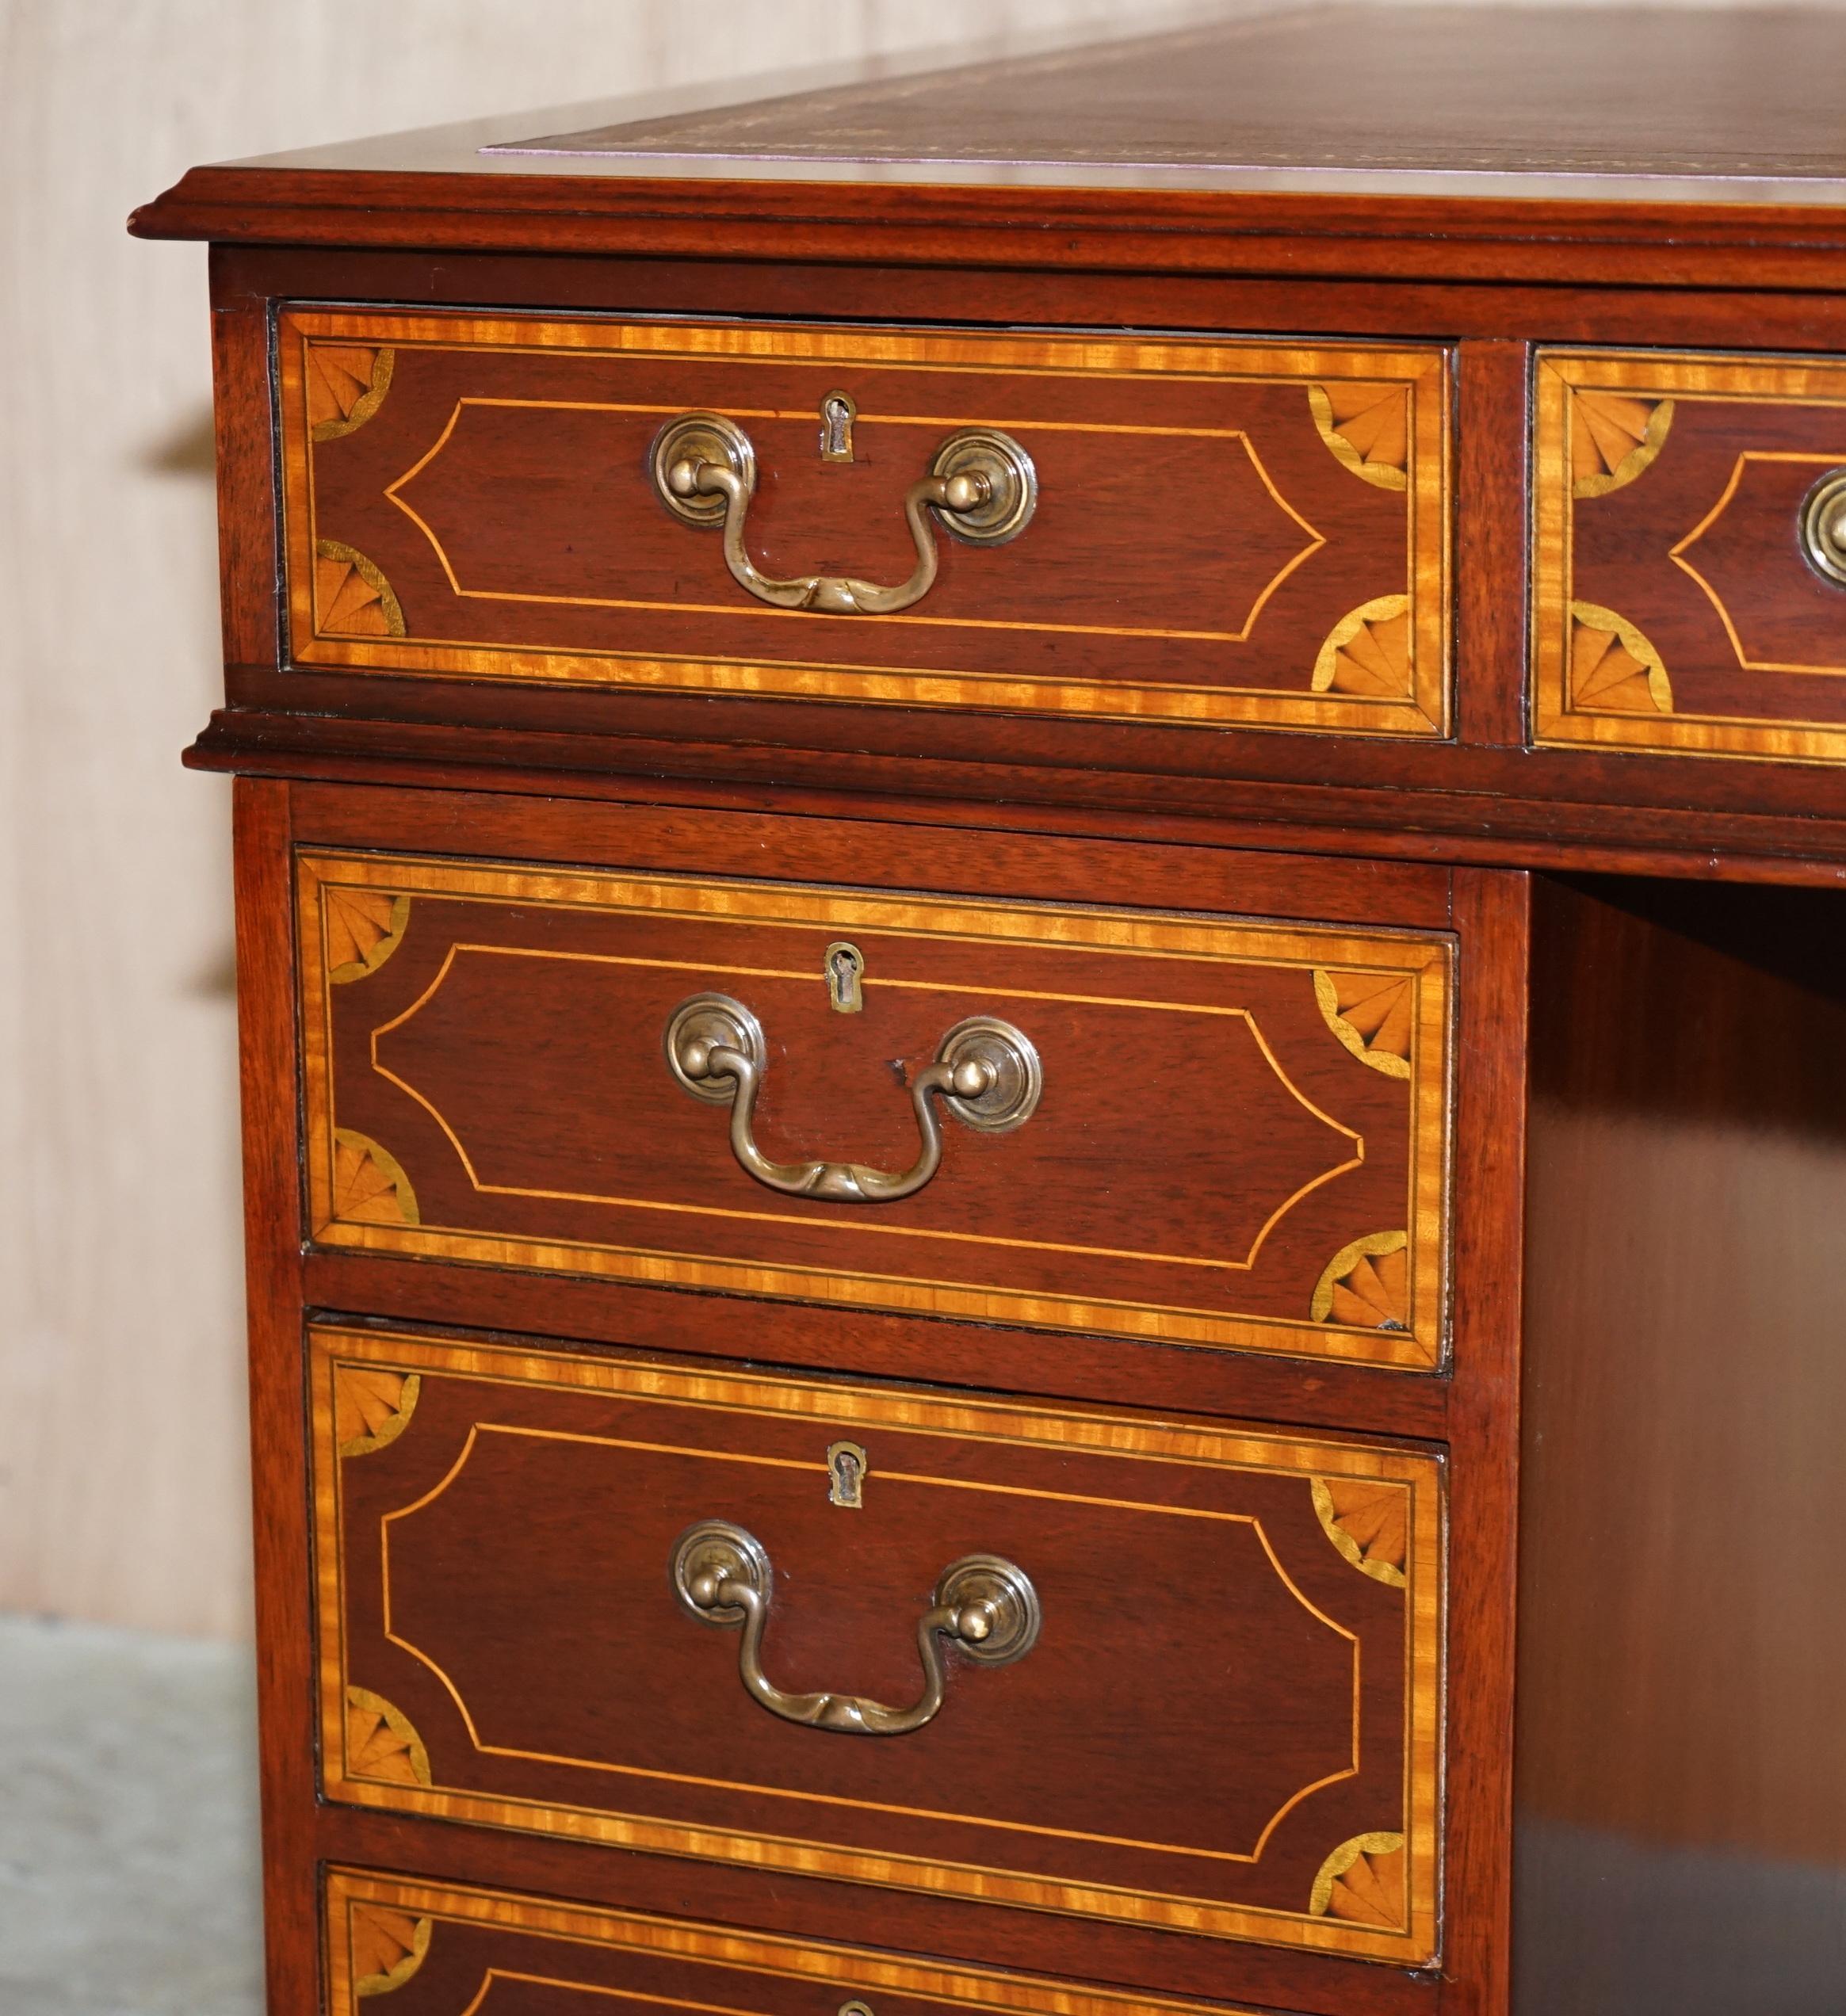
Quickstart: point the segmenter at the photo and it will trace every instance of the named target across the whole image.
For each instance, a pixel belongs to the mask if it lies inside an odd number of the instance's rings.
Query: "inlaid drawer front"
[[[1390,1447],[736,1372],[330,1328],[311,1337],[324,1789],[332,1800],[1068,1915],[1421,1965],[1435,1953],[1443,1476],[1437,1458]]]
[[[1539,742],[1820,762],[1846,762],[1846,362],[1549,351],[1537,363],[1534,732]]]
[[[1447,732],[1447,365],[1443,350],[1152,338],[961,334],[754,324],[520,319],[291,309],[281,318],[278,349],[292,657],[304,666],[804,696],[931,706],[1431,735]]]
[[[1143,2016],[1143,2012],[1198,2010],[1200,2005],[1069,1986],[1015,1974],[896,1959],[885,1953],[738,1931],[704,1923],[490,1891],[393,1874],[336,1868],[327,1875],[324,1898],[328,2016],[373,2016],[379,1995],[393,1995],[388,2016],[570,2016],[638,2003],[664,2016]],[[1245,2016],[1227,2004],[1213,2003],[1213,2016]]]
[[[298,858],[311,1236],[319,1243],[1095,1332],[1430,1368],[1443,1354],[1451,943],[1447,937],[744,882],[313,852]]]

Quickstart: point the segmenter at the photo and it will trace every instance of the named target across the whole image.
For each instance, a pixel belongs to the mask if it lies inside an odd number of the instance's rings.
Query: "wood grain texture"
[[[302,854],[300,924],[311,1234],[317,1242],[1043,1326],[1429,1367],[1442,1358],[1450,946],[1445,941],[1071,908],[1045,910],[679,876],[637,878],[351,855]],[[1024,1029],[1044,1061],[1041,1110],[1013,1132],[982,1136],[947,1120],[942,1170],[914,1199],[857,1207],[774,1195],[736,1165],[722,1114],[675,1083],[660,1046],[678,1004],[707,991],[742,998],[765,1025],[768,1060],[755,1125],[764,1152],[782,1163],[820,1155],[901,1170],[918,1151],[906,1086],[968,1014],[1001,1014]],[[344,986],[352,905],[369,894],[408,907],[401,950]],[[1378,1233],[1408,1250],[1389,1307],[1351,1292],[1332,1258]],[[827,946],[843,939],[864,949],[866,1012],[839,1015],[824,979]]]
[[[1419,1964],[1435,1952],[1443,1482],[1437,1462],[1388,1449],[850,1387],[320,1329],[312,1336],[324,1787],[331,1797],[1049,1911]],[[765,1652],[781,1686],[836,1688],[900,1702],[917,1686],[913,1610],[949,1561],[986,1552],[1026,1564],[1047,1611],[1040,1644],[1005,1670],[957,1669],[942,1714],[914,1736],[852,1741],[770,1719],[739,1685],[735,1643],[681,1613],[662,1574],[678,1533],[719,1515],[746,1525],[775,1562],[775,1608]],[[341,1384],[375,1368],[419,1379],[412,1425],[382,1450],[336,1453]],[[1334,1909],[1317,1878],[1342,1842],[1389,1832],[1401,1851],[1395,1917]],[[1355,1522],[1360,1486],[1403,1526],[1399,1572],[1371,1575],[1327,1530],[1317,1504],[1336,1493]],[[828,1502],[826,1445],[843,1434],[869,1450],[863,1510],[846,1514]],[[1105,1682],[1095,1653],[1128,1602],[1135,1654]],[[1200,1746],[1200,1730],[1236,1726],[1243,1742]]]
[[[1461,858],[1475,865],[1760,882],[1846,884],[1846,821],[1793,813],[1752,815],[1707,802],[1733,795],[1711,785],[1735,780],[1752,796],[1793,806],[1813,789],[1812,773],[1764,766],[1709,766],[1698,773],[1699,808],[1607,802],[1561,791],[1557,799],[1508,796],[1489,786],[1496,775],[1510,791],[1531,781],[1545,753],[1508,752],[1505,760],[1471,770],[1470,790],[1408,792],[1379,781],[1363,789],[1311,783],[1295,773],[1225,781],[1089,769],[1076,790],[1062,774],[1015,766],[839,749],[797,750],[606,735],[590,745],[558,734],[503,735],[491,761],[472,728],[396,718],[387,724],[249,709],[222,711],[185,755],[194,767],[318,782],[456,791],[475,798],[523,792],[589,804],[649,801],[759,809],[773,802],[805,816],[855,809],[902,824],[952,830],[973,818],[999,830],[1120,836],[1124,842],[1291,850],[1301,859],[1349,859],[1356,845],[1375,863],[1435,865]],[[1610,767],[1645,766],[1649,792],[1668,796],[1662,772],[1687,796],[1688,769],[1675,758],[1596,758],[1603,788]],[[1308,767],[1298,759],[1275,767],[1294,773]]]
[[[267,1988],[272,2010],[309,2016],[319,1993],[314,1928],[317,1911],[309,1825],[315,1790],[313,1756],[297,1739],[313,1687],[307,1456],[300,1429],[303,1391],[300,1347],[301,1189],[294,1079],[297,1071],[293,979],[293,930],[288,894],[291,808],[287,786],[245,778],[235,785],[236,899],[254,1542]]]
[[[298,662],[429,674],[796,695],[904,704],[1439,735],[1447,724],[1447,398],[1442,352],[898,333],[885,329],[462,319],[289,310],[277,333],[293,656]],[[728,414],[751,437],[759,472],[746,524],[751,551],[773,575],[826,571],[901,582],[915,563],[900,499],[950,433],[973,424],[1004,429],[1032,457],[1041,490],[1033,521],[1004,548],[973,549],[938,530],[939,578],[914,609],[858,620],[765,606],[728,578],[714,533],[677,522],[653,491],[649,446],[673,418],[697,410]],[[856,402],[854,461],[828,463],[818,454],[820,405],[837,389]]]
[[[1457,876],[1457,924],[1486,951],[1460,1004],[1457,1123],[1492,1143],[1490,1174],[1481,1170],[1458,1198],[1456,1233],[1473,1264],[1456,1279],[1452,1320],[1456,1369],[1449,1420],[1451,1561],[1449,1662],[1455,1682],[1447,1699],[1445,2015],[1505,2016],[1510,1972],[1514,1711],[1522,1304],[1527,1247],[1525,1186],[1528,1002],[1546,981],[1532,968],[1532,878],[1477,872]]]
[[[1819,479],[1846,466],[1846,368],[1825,363],[1541,351],[1536,362],[1533,732],[1541,742],[1670,750],[1689,754],[1835,764],[1846,762],[1846,590],[1806,562],[1800,540],[1803,499]]]
[[[1622,329],[1649,344],[1846,345],[1839,297],[1752,294],[1678,300],[1658,288],[1579,291],[1458,286],[1391,288],[1352,281],[1282,289],[1257,281],[1211,288],[1173,274],[1110,282],[1019,269],[965,278],[960,299],[971,319],[1086,325],[1101,315],[1144,326],[1295,332],[1310,301],[1316,326],[1374,336],[1470,330],[1496,338],[1465,347],[1458,376],[1460,481],[1471,488],[1458,573],[1460,746],[1415,737],[1344,740],[1336,784],[1311,739],[1245,730],[1205,735],[1178,724],[975,714],[729,693],[678,696],[605,682],[579,688],[389,674],[232,667],[227,685],[237,710],[212,735],[223,754],[257,762],[289,743],[362,748],[339,716],[392,723],[392,747],[487,754],[487,742],[444,743],[444,732],[494,728],[498,759],[549,769],[766,777],[788,783],[824,769],[856,788],[959,789],[972,800],[1106,800],[1126,810],[1220,817],[1234,782],[1244,810],[1313,823],[1317,808],[1363,826],[1382,850],[1428,846],[1436,834],[1495,848],[1474,857],[1536,864],[1535,834],[1606,846],[1618,834],[1649,850],[1664,872],[1709,860],[1710,820],[1687,812],[1687,766],[1668,755],[1603,754],[1589,744],[1533,754],[1506,748],[1525,739],[1524,634],[1508,570],[1523,571],[1527,540],[1520,458],[1507,444],[1528,397],[1523,342]],[[218,261],[220,298],[227,308],[262,297],[256,291],[350,292],[361,282],[391,298],[503,299],[611,309],[854,316],[936,313],[933,277],[889,267],[770,266],[648,260],[572,263],[537,255],[483,261],[225,250]],[[1801,820],[1782,837],[1790,853],[1810,853],[1838,838],[1824,779],[1794,766],[1726,763],[1703,766],[1696,794],[1702,809]],[[844,760],[804,770],[795,750],[819,747]],[[1675,824],[1690,842],[1681,862],[1661,840]],[[1609,848],[1597,865],[1619,870],[1638,865]],[[1750,830],[1737,826],[1726,838],[1741,853]],[[273,599],[250,612],[258,625],[273,617]],[[266,451],[250,479],[270,480]],[[881,767],[885,755],[932,759]]]
[[[1198,44],[1127,46],[1086,83],[1084,64],[956,74],[861,92],[859,124],[797,108],[801,144],[847,157],[830,163],[751,155],[749,129],[774,107],[732,114],[734,139],[707,159],[651,153],[575,159],[476,153],[480,140],[532,141],[533,119],[415,141],[276,158],[269,164],[200,170],[134,220],[140,231],[255,241],[514,249],[541,241],[560,250],[850,259],[888,254],[931,264],[1067,264],[1073,268],[1365,273],[1627,283],[1644,259],[1658,285],[1825,283],[1840,237],[1840,161],[1830,104],[1813,81],[1837,66],[1838,33],[1825,14],[1767,16],[1745,36],[1715,14],[1664,38],[1644,10],[1611,10],[1565,42],[1538,11],[1487,16],[1436,9],[1346,14],[1336,31],[1385,87],[1343,95],[1327,90],[1324,17],[1312,14],[1225,24]],[[1037,164],[1011,136],[1034,119],[1010,94],[1041,87],[1038,130],[1058,120],[1058,160]],[[1112,116],[1151,161],[1087,166],[1073,161]],[[1743,161],[1782,164],[1802,200],[1764,204],[1760,181],[1730,179]],[[962,113],[984,87],[997,95],[969,153],[954,158]],[[1082,121],[1049,110],[1073,85],[1088,97]],[[1527,176],[1523,200],[1505,198],[1508,170]],[[1307,131],[1335,143],[1305,164]],[[1158,106],[1187,103],[1191,113],[1162,126]],[[862,153],[881,158],[874,177],[850,163]],[[947,121],[929,101],[933,91],[958,109]],[[1571,167],[1612,180],[1572,181]],[[898,116],[881,132],[879,104]]]
[[[1584,2016],[1626,2007],[1615,1975],[1684,1977],[1679,1952],[1708,1956],[1681,2003],[1700,2016],[1725,2006],[1722,1953],[1747,1946],[1760,1957],[1753,1992],[1764,2006],[1819,2011],[1840,1977],[1839,1899],[1846,1893],[1846,1743],[1833,1703],[1845,1648],[1826,1506],[1841,1488],[1840,1327],[1828,1314],[1846,1195],[1846,1105],[1837,1061],[1846,1033],[1839,897],[1806,892],[1688,893],[1638,883],[1584,881],[1544,887],[1535,968],[1551,976],[1535,995],[1519,1633],[1519,1824],[1535,1839],[1561,1826],[1579,1845],[1573,1858],[1535,1856],[1520,1889],[1521,2010],[1549,2008],[1557,1980],[1577,1976]],[[1831,1945],[1821,1937],[1825,1914],[1778,1947],[1758,1933],[1779,1923],[1802,1879],[1832,1888]],[[1612,1920],[1622,1926],[1626,1968],[1594,1965]],[[1684,1884],[1704,1856],[1711,1869],[1691,1927]]]
[[[663,2012],[726,2012],[726,2016],[828,2016],[876,1996],[877,2010],[910,2016],[952,2009],[988,2016],[1124,2016],[1198,2010],[1199,2005],[1077,1989],[1053,1980],[906,1961],[877,1950],[747,1935],[698,1921],[560,1904],[541,1899],[356,1869],[332,1869],[326,1878],[324,1905],[329,2016],[360,2016],[374,1995],[399,1991],[427,1965],[427,1974],[391,2006],[391,2016],[459,2016],[490,2006],[495,2016],[519,2016],[555,2008],[558,1995],[642,1999]]]
[[[1385,1367],[1148,1344],[1126,1351],[1118,1339],[1064,1333],[1050,1353],[1040,1331],[915,1315],[855,1310],[849,1323],[816,1323],[809,1304],[697,1293],[598,1277],[491,1270],[426,1257],[411,1267],[357,1248],[312,1250],[304,1258],[306,1299],[315,1308],[365,1311],[381,1319],[472,1325],[548,1335],[567,1343],[593,1345],[613,1338],[637,1347],[691,1356],[721,1356],[744,1324],[763,1361],[786,1367],[981,1387],[988,1384],[1039,1397],[1133,1406],[1157,1395],[1160,1405],[1188,1412],[1283,1420],[1307,1427],[1443,1441],[1450,1414],[1447,1380],[1402,1378]]]

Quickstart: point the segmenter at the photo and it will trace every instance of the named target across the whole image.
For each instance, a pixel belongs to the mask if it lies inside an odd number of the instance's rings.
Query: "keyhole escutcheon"
[[[826,395],[820,405],[820,452],[823,460],[850,463],[854,460],[853,432],[857,414],[856,403],[844,391],[835,391]]]
[[[830,1482],[829,1502],[850,1509],[862,1509],[863,1486],[869,1465],[866,1451],[861,1445],[848,1441],[838,1441],[828,1447],[827,1460]]]
[[[863,1010],[862,980],[866,965],[865,957],[858,947],[847,941],[836,941],[827,947],[824,956],[824,972],[828,986],[833,1008],[839,1012],[854,1014]]]

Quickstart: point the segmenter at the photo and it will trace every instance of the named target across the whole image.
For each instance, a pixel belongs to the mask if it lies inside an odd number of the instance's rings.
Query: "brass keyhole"
[[[857,415],[856,404],[848,394],[838,391],[827,394],[820,404],[820,454],[824,460],[851,463],[854,459],[853,430]]]
[[[836,1011],[848,1014],[859,1013],[864,1006],[861,983],[866,965],[864,956],[856,946],[847,941],[837,941],[827,948],[824,958],[824,971],[829,988],[832,1006]]]
[[[829,1502],[850,1509],[862,1509],[863,1485],[869,1466],[866,1450],[858,1444],[843,1441],[830,1445],[827,1453],[827,1466],[830,1480]]]

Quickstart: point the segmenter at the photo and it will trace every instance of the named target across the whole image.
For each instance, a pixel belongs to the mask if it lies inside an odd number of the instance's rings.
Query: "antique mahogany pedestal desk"
[[[281,2016],[585,2016],[622,2009],[746,2016],[1104,2016],[1200,2009],[1313,2016],[1800,2015],[1846,2007],[1846,1612],[1833,1522],[1846,1491],[1846,18],[1359,11],[1247,18],[1133,44],[756,97],[500,124],[191,173],[133,228],[212,241],[227,695],[189,760],[235,773],[271,2008]]]

